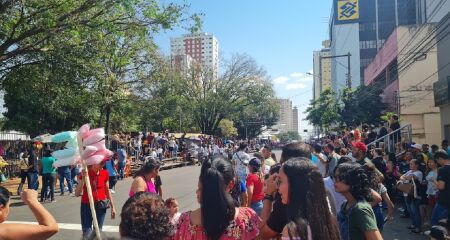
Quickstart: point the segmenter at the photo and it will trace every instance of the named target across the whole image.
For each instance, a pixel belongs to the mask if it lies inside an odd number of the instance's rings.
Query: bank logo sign
[[[349,21],[354,21],[359,19],[359,4],[358,0],[337,0],[336,11],[337,9],[337,21],[343,23]]]

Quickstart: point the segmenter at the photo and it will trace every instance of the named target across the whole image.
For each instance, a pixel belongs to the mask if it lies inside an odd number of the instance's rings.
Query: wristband
[[[264,196],[264,200],[274,201],[274,197],[271,195],[267,194]]]

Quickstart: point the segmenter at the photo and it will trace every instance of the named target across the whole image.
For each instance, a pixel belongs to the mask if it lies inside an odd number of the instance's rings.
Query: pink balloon
[[[105,138],[105,134],[100,132],[97,132],[93,134],[84,139],[83,140],[83,145],[86,146],[91,145],[100,141]]]
[[[85,160],[87,165],[92,165],[101,163],[103,161],[104,157],[103,155],[93,155],[91,156]]]
[[[102,149],[97,151],[96,150],[95,155],[102,155],[106,157],[109,157],[113,155],[114,153],[111,151],[107,149]]]
[[[95,154],[98,150],[95,146],[86,146],[84,150],[82,152],[82,158],[85,159],[86,159],[91,156]]]
[[[78,131],[78,134],[84,139],[86,134],[88,133],[90,129],[89,124],[84,124],[83,127],[82,125]]]
[[[105,142],[105,140],[101,140],[101,141],[91,144],[90,146],[96,147],[98,152],[100,150],[106,149]]]
[[[102,128],[95,128],[97,129],[93,129],[88,132],[85,135],[84,133],[83,140],[84,140],[88,138],[93,135],[97,134],[101,134],[105,135],[105,130]]]

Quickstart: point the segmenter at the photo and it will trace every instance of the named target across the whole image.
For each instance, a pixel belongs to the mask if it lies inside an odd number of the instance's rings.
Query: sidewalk
[[[21,179],[19,178],[10,178],[12,179],[8,179],[8,181],[4,183],[1,183],[0,185],[8,189],[12,195],[17,195],[17,189],[19,185]],[[25,189],[29,187],[25,181],[24,188]],[[42,182],[41,179],[41,177],[39,177],[39,181]]]

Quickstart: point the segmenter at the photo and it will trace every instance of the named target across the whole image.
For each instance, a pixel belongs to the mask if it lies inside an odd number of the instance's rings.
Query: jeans
[[[115,186],[117,182],[117,176],[110,176],[109,179],[109,189],[115,189]]]
[[[71,169],[71,177],[72,185],[77,184],[78,184],[78,180],[77,182],[76,178],[79,174],[79,169],[76,167],[75,167]]]
[[[373,212],[374,212],[377,224],[378,229],[381,233],[383,231],[384,221],[384,215],[383,217],[382,207],[379,206],[373,207]]]
[[[39,179],[38,173],[36,172],[29,172],[28,174],[29,178],[28,187],[29,189],[33,189],[37,191],[39,186],[38,177]]]
[[[449,209],[438,203],[437,202],[432,212],[431,221],[431,226],[438,225],[438,224],[440,220],[447,218],[447,217],[449,213]]]
[[[56,174],[49,173],[45,173],[42,177],[43,185],[41,190],[41,194],[40,198],[41,202],[45,199],[49,197],[50,197],[51,201],[55,200],[54,199],[54,190],[55,186],[54,183],[56,179]],[[50,196],[47,196],[47,189],[50,188]]]
[[[415,226],[415,228],[421,228],[421,218],[419,209],[420,199],[415,199],[411,197],[407,197],[406,199],[406,203],[408,211],[410,215],[411,220],[411,224]]]
[[[81,203],[80,211],[81,219],[82,230],[83,234],[83,238],[88,238],[91,236],[93,228],[93,219],[91,214],[91,210],[89,204]],[[96,209],[96,215],[100,232],[102,229],[106,214],[106,209],[102,210],[100,210]]]
[[[72,186],[72,182],[71,173],[69,169],[66,170],[59,173],[60,189],[61,194],[64,194],[64,180],[65,178],[68,185],[69,192],[72,193],[73,191]]]
[[[259,216],[261,212],[263,207],[263,203],[262,201],[258,201],[258,202],[251,203],[251,208],[255,211],[258,216]]]
[[[120,160],[118,165],[119,171],[119,178],[121,181],[124,177],[125,163],[126,162],[120,162]]]

